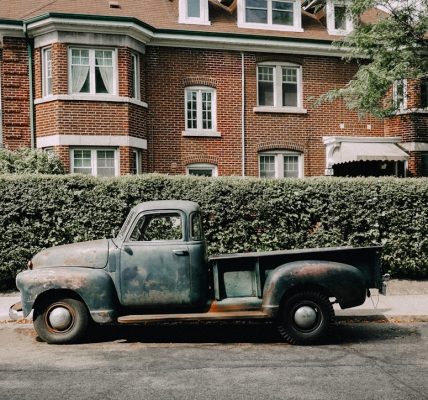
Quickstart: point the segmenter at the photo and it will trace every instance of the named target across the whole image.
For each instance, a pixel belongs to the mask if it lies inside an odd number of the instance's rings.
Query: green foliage
[[[12,285],[16,272],[26,268],[26,263],[37,251],[51,246],[116,235],[131,207],[140,202],[161,199],[184,199],[198,202],[203,210],[204,226],[209,247],[209,254],[348,245],[361,246],[384,244],[383,263],[385,272],[390,272],[396,277],[428,277],[428,179],[322,178],[299,180],[269,180],[230,178],[211,179],[190,177],[171,177],[160,175],[148,175],[107,179],[79,176],[4,175],[0,177],[0,286]]]
[[[44,174],[64,174],[64,168],[58,156],[52,152],[47,152],[40,150],[33,150],[29,148],[21,148],[14,150],[0,149],[0,174],[8,174],[12,173],[19,174],[35,173]]]
[[[402,79],[418,79],[428,76],[428,59],[427,55],[428,43],[428,0],[408,0],[395,2],[387,0],[350,0],[349,12],[355,20],[367,10],[377,5],[386,12],[377,22],[370,24],[357,24],[354,31],[336,44],[347,53],[346,60],[356,60],[360,65],[359,70],[355,76],[345,87],[332,90],[324,94],[316,101],[315,105],[340,99],[344,100],[348,108],[358,111],[360,115],[371,114],[380,117],[389,116],[394,109],[390,96],[387,96],[393,82]]]

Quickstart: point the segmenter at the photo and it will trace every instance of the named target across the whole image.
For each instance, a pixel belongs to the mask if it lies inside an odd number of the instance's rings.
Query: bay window
[[[42,50],[42,87],[43,97],[45,97],[53,94],[52,83],[52,48],[46,48]]]
[[[116,55],[115,50],[99,49],[71,48],[69,54],[70,60],[69,64],[70,88],[70,93],[75,94],[107,94],[112,95],[116,94],[117,80]]]
[[[109,177],[118,175],[117,149],[83,149],[71,149],[71,172],[96,176]]]

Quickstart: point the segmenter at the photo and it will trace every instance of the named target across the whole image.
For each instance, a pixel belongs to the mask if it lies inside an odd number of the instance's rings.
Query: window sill
[[[182,136],[187,137],[217,137],[215,138],[221,137],[221,133],[220,132],[212,131],[202,131],[194,130],[196,131],[188,130],[182,132]]]
[[[252,23],[240,22],[242,23],[238,23],[238,28],[247,28],[251,29],[270,30],[279,31],[294,32],[303,32],[305,31],[301,27],[282,25],[265,24],[259,23]]]
[[[403,109],[397,110],[392,113],[392,115],[398,115],[417,114],[428,114],[428,108],[413,108],[411,109]]]
[[[190,18],[186,19],[184,18],[179,20],[179,23],[182,24],[199,25],[203,25],[207,26],[211,25],[211,22],[203,19],[194,18]]]
[[[55,101],[81,101],[104,102],[129,103],[137,105],[141,107],[148,108],[148,104],[139,100],[133,98],[111,95],[94,95],[70,94],[65,95],[52,95],[37,99],[34,102],[34,104],[41,104],[50,102]]]
[[[305,109],[296,107],[282,107],[262,106],[258,106],[253,108],[253,111],[257,113],[276,113],[297,114],[307,114],[309,110]]]

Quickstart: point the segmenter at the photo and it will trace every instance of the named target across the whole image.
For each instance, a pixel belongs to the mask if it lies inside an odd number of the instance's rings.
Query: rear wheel
[[[75,343],[83,337],[88,327],[89,317],[87,309],[83,302],[79,300],[71,298],[66,298],[48,302],[42,302],[35,307],[33,324],[36,331],[40,338],[44,341],[51,344],[56,344]]]
[[[328,297],[321,293],[316,291],[303,291],[290,296],[285,300],[281,308],[278,318],[278,329],[283,338],[288,342],[292,344],[311,344],[318,341],[326,335],[334,321],[334,311],[331,303]]]

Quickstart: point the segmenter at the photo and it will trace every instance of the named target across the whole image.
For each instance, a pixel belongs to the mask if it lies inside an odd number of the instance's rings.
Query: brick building
[[[11,1],[0,0],[0,87],[1,93],[0,146],[11,149],[26,146],[58,152],[69,171],[105,176],[156,171],[173,174],[233,175],[271,177],[298,177],[324,175],[428,175],[428,82],[401,81],[392,90],[397,112],[392,119],[381,120],[370,117],[360,119],[339,101],[313,108],[311,100],[330,89],[344,86],[354,75],[357,65],[341,61],[342,53],[331,44],[352,29],[352,23],[343,12],[343,5],[329,0],[325,8],[315,14],[304,11],[300,0],[101,0]],[[372,10],[361,17],[363,23],[378,18],[379,10]]]

